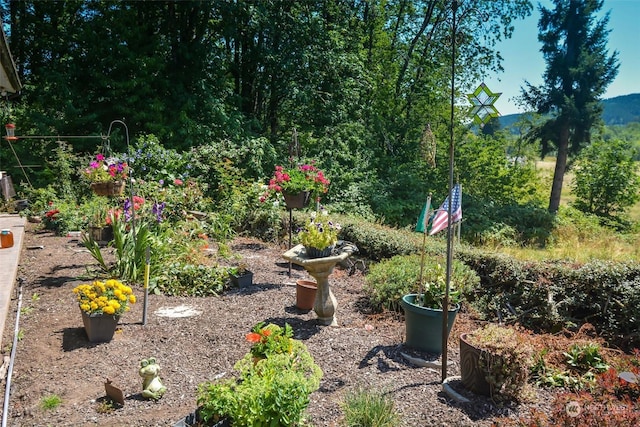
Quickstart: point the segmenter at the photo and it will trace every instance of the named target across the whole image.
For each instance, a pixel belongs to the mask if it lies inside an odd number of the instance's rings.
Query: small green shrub
[[[309,395],[318,388],[322,374],[320,367],[315,363],[305,344],[300,341],[291,338],[292,333],[290,329],[283,329],[275,325],[268,325],[263,328],[261,323],[252,328],[254,332],[247,335],[247,339],[254,343],[251,350],[233,366],[239,378],[229,378],[200,384],[198,388],[198,403],[201,407],[200,413],[204,421],[217,421],[222,418],[228,418],[232,425],[259,427],[280,427],[301,425],[304,419],[304,413],[309,403]],[[269,345],[268,341],[277,341],[277,346]],[[266,329],[279,334],[265,334]]]
[[[56,408],[62,403],[62,399],[57,395],[56,394],[53,394],[45,396],[41,399],[40,404],[41,408],[45,410],[52,410]]]
[[[359,248],[359,255],[375,261],[390,258],[397,255],[404,255],[420,252],[422,243],[422,235],[417,233],[406,230],[399,230],[366,221],[352,218],[344,221],[340,220],[342,227],[341,238],[354,243]],[[444,250],[442,243],[433,239],[429,239],[427,253],[442,253]]]
[[[365,278],[365,291],[369,297],[372,307],[376,310],[387,310],[400,311],[400,300],[403,295],[414,293],[419,289],[418,285],[420,274],[421,255],[404,255],[395,257],[372,265],[369,272]],[[470,293],[479,282],[479,277],[470,269],[460,261],[454,260],[452,267],[451,290],[459,290],[462,298]],[[425,271],[431,271],[446,263],[445,259],[425,256]]]
[[[386,394],[361,388],[356,390],[349,392],[345,396],[341,406],[344,416],[342,423],[343,427],[394,427],[402,424],[399,414],[396,412],[393,399]]]
[[[163,271],[159,273],[150,286],[150,292],[159,293],[166,295],[187,296],[197,296],[199,297],[220,295],[228,286],[228,269],[224,267],[201,265],[174,263],[165,266]]]

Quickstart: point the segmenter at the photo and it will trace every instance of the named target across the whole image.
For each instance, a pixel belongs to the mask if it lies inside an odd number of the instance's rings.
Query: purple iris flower
[[[163,218],[162,216],[164,208],[165,208],[166,204],[167,203],[163,202],[161,203],[154,203],[152,209],[153,214],[157,217],[156,218],[157,222],[162,222]]]
[[[128,197],[127,199],[125,199],[123,207],[125,218],[126,221],[129,221],[131,218],[131,210],[132,206],[131,201]]]

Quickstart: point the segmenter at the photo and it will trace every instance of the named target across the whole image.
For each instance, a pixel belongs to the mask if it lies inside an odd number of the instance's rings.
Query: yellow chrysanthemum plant
[[[110,279],[103,281],[97,280],[91,283],[78,285],[73,291],[76,296],[81,311],[89,315],[101,315],[99,314],[120,316],[131,308],[128,306],[136,302],[136,298],[133,292],[132,288],[115,279]]]

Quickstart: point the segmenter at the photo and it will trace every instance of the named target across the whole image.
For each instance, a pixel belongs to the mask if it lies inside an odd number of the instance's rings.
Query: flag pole
[[[450,99],[450,126],[449,130],[450,134],[449,155],[449,197],[447,227],[447,250],[446,283],[445,293],[442,306],[443,319],[442,328],[442,383],[444,383],[447,377],[447,361],[448,353],[447,349],[448,337],[448,313],[450,286],[452,267],[452,217],[454,166],[454,119],[455,85],[456,35],[457,30],[456,25],[456,14],[458,7],[458,0],[453,0],[451,5],[452,11],[451,38],[452,49],[451,50],[451,76]]]
[[[423,239],[422,246],[420,268],[419,283],[418,294],[422,290],[423,280],[424,267],[424,263],[426,248],[427,226],[428,222],[431,203],[431,192],[427,199],[425,213],[423,220]]]

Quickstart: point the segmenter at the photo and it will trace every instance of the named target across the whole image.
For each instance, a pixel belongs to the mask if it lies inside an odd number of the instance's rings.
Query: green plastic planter
[[[430,353],[442,354],[442,320],[443,311],[439,309],[434,309],[418,306],[413,304],[416,298],[417,294],[409,294],[402,297],[400,302],[405,312],[405,325],[406,337],[405,344],[410,347]],[[460,308],[457,304],[455,308],[448,311],[447,326],[447,337],[453,326],[456,315]]]

